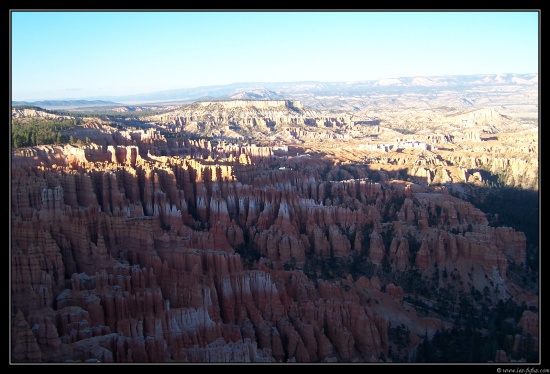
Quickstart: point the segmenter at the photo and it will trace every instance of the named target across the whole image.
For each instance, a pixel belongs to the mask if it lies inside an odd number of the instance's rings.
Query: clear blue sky
[[[220,12],[174,11],[170,12],[60,11],[15,11],[11,11],[11,86],[12,100],[36,100],[127,95],[183,88],[246,82],[289,82],[310,80],[328,82],[356,81],[420,76],[516,73],[537,73],[539,69],[539,11],[396,11],[334,11]]]

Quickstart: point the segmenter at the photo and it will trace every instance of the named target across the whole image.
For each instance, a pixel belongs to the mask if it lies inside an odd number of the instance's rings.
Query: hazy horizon
[[[303,12],[293,11],[174,11],[166,12],[144,11],[11,11],[10,89],[12,101],[73,100],[135,95],[181,89],[235,84],[241,82],[287,83],[308,81],[325,82],[358,82],[393,78],[491,74],[537,74],[539,70],[539,14],[538,10],[522,11],[345,11],[312,11]]]

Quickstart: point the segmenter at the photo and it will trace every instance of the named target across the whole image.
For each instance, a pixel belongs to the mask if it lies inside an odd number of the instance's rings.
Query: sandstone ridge
[[[490,221],[486,213],[461,196],[495,181],[507,186],[538,189],[538,135],[532,127],[492,109],[432,116],[452,126],[437,133],[399,133],[388,119],[359,118],[347,113],[308,109],[296,100],[234,100],[199,102],[160,114],[143,116],[140,128],[98,119],[88,119],[70,131],[77,140],[88,139],[87,143],[29,147],[12,150],[10,263],[11,361],[15,363],[205,363],[254,362],[259,363],[410,362],[416,360],[429,340],[450,331],[461,333],[486,323],[483,352],[491,361],[508,362],[527,358],[538,348],[538,290],[527,280],[528,238],[524,232]],[[499,336],[488,334],[496,323],[506,327]]]

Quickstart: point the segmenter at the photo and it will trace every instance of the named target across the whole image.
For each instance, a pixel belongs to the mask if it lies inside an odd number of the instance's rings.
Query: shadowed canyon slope
[[[98,118],[87,118],[66,133],[83,142],[12,149],[11,172],[11,361],[15,363],[66,362],[154,363],[279,362],[391,362],[452,361],[489,362],[531,361],[538,355],[539,321],[538,282],[525,274],[539,274],[532,262],[532,237],[476,205],[500,186],[538,192],[538,126],[493,108],[440,112],[363,116],[312,109],[297,100],[236,100],[201,102],[141,118],[142,127],[123,126]],[[461,358],[462,337],[483,346]],[[13,118],[28,118],[38,112],[14,110]],[[437,133],[419,125],[430,122]],[[448,350],[443,349],[440,340],[446,339]]]

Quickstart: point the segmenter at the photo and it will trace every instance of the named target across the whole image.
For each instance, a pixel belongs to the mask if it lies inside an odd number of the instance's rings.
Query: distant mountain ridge
[[[349,96],[358,95],[364,95],[375,92],[380,93],[393,92],[404,89],[415,91],[420,91],[445,88],[450,90],[478,86],[499,86],[503,85],[534,86],[538,84],[539,77],[538,73],[526,74],[499,74],[453,75],[444,76],[417,77],[405,77],[349,82],[329,82],[311,81],[289,82],[241,82],[224,85],[205,86],[190,88],[176,89],[131,95],[91,97],[86,100],[51,100],[31,102],[15,101],[12,105],[33,105],[41,107],[119,105],[123,103],[156,102],[175,100],[232,99],[287,99],[294,95],[304,94]]]
[[[404,77],[388,79],[347,82],[328,82],[312,81],[290,82],[242,82],[224,85],[209,86],[162,91],[143,94],[114,97],[105,97],[104,100],[113,100],[121,102],[145,101],[180,100],[194,100],[205,97],[221,99],[248,98],[255,99],[259,96],[268,99],[278,99],[288,94],[310,93],[322,95],[333,94],[344,95],[361,95],[370,91],[383,92],[388,90],[392,91],[403,88],[414,89],[446,88],[453,89],[460,89],[466,86],[519,85],[538,85],[538,73],[532,74],[489,74],[422,77]]]
[[[104,106],[121,105],[115,102],[102,100],[86,100],[80,99],[78,100],[53,100],[31,101],[33,102],[25,101],[12,101],[12,106],[25,105],[34,106],[43,108],[52,107],[72,107],[95,106]]]

